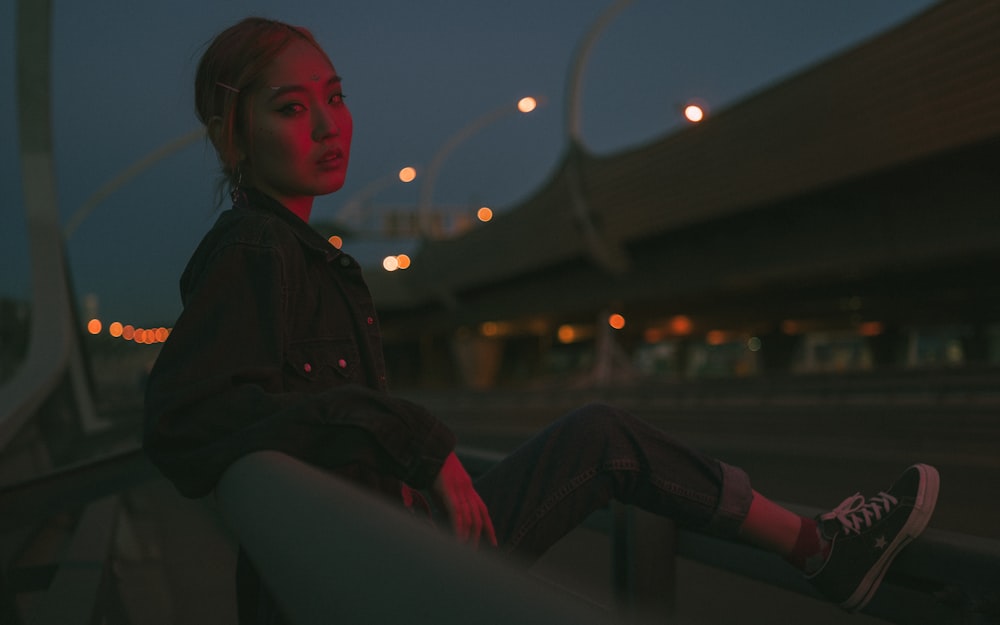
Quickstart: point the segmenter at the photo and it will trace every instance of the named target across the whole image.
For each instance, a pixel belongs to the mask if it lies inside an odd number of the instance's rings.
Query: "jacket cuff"
[[[439,473],[447,456],[454,450],[456,442],[454,434],[442,422],[435,422],[427,437],[420,445],[402,481],[415,488],[427,488],[431,486]]]

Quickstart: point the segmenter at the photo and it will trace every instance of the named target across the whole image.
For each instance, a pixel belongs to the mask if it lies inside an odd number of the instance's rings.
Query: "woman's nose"
[[[314,126],[313,137],[315,141],[320,141],[329,136],[335,136],[339,134],[340,130],[335,117],[335,112],[324,107],[318,107],[314,116]]]

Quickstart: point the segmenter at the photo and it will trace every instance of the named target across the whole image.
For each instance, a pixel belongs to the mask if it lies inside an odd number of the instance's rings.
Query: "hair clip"
[[[240,90],[227,84],[220,82],[216,82],[217,85],[234,93],[239,94]]]

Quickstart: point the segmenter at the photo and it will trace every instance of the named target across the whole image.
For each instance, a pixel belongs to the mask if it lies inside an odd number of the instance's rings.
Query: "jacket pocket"
[[[359,351],[352,339],[322,339],[292,343],[285,354],[285,381],[289,391],[319,392],[331,387],[352,382],[360,382],[361,375]]]

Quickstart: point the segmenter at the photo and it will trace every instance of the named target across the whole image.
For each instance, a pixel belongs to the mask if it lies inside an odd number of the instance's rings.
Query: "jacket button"
[[[311,372],[312,368],[311,364],[306,362],[303,366],[303,370],[307,373]]]
[[[350,259],[346,256],[342,256],[339,261],[342,267],[348,267],[351,263]]]
[[[341,368],[346,368],[347,364],[346,360],[344,359],[339,359],[338,362],[338,366]]]

